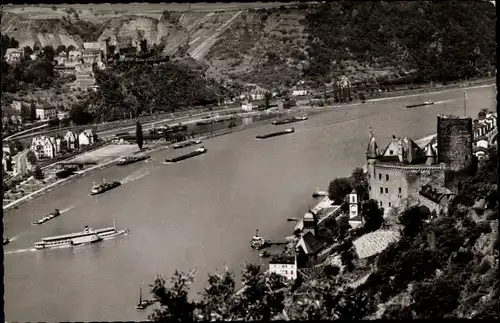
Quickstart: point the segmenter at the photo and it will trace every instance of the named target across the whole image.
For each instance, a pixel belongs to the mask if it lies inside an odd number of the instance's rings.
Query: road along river
[[[295,224],[285,221],[289,217],[301,217],[313,201],[309,198],[316,187],[326,188],[331,179],[347,175],[354,167],[365,163],[365,151],[369,135],[368,128],[372,127],[380,147],[386,145],[393,134],[417,139],[436,133],[436,114],[463,114],[463,88],[453,91],[339,107],[311,117],[306,121],[293,124],[297,133],[259,141],[254,138],[258,134],[289,127],[267,125],[204,141],[209,153],[175,164],[163,165],[165,157],[179,152],[163,151],[152,153],[153,161],[105,169],[68,184],[5,214],[4,218],[5,236],[15,238],[5,249],[5,312],[7,321],[47,321],[138,320],[146,318],[148,312],[140,313],[135,310],[141,282],[150,283],[158,272],[170,276],[176,268],[180,270],[198,269],[197,280],[192,287],[194,295],[205,286],[208,273],[226,264],[234,270],[239,281],[241,265],[246,261],[261,261],[250,248],[249,241],[257,227],[265,238],[277,239],[290,234]],[[89,246],[32,252],[33,243],[46,236],[79,231],[86,225],[97,228],[112,225],[112,214],[116,219],[118,228],[131,229],[131,234]],[[475,117],[481,108],[495,109],[495,86],[468,89],[467,113]],[[124,185],[97,197],[87,195],[92,184],[103,179],[124,181]],[[30,223],[56,209],[68,209],[62,216],[33,228]],[[404,105],[433,99],[435,105],[412,109],[402,109]]]

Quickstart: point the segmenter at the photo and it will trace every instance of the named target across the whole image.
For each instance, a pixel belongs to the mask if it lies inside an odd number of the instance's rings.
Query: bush
[[[34,172],[34,178],[38,180],[40,180],[44,178],[44,175],[40,167],[38,166],[36,166]]]

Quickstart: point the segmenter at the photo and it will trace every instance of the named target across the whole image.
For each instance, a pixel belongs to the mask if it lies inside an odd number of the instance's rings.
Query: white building
[[[21,61],[22,57],[24,57],[24,50],[22,49],[12,48],[8,48],[4,56],[8,64],[9,63],[16,63]]]
[[[354,229],[362,225],[363,225],[363,219],[360,213],[360,205],[357,192],[356,192],[354,188],[351,193],[350,193],[348,197],[349,201],[349,223],[353,229]]]
[[[308,94],[308,91],[306,90],[293,90],[292,92],[292,96],[304,96]]]
[[[78,135],[78,140],[79,146],[90,145],[96,142],[96,136],[92,129],[87,129]]]
[[[242,103],[241,108],[244,111],[249,111],[253,110],[253,106],[252,102],[249,102],[247,101]]]
[[[66,142],[67,148],[72,150],[77,148],[78,142],[78,137],[75,132],[69,131],[63,136],[65,144]]]
[[[11,106],[16,112],[20,113],[22,109],[22,102],[20,101],[13,101],[11,105]]]
[[[41,136],[37,136],[32,139],[31,149],[35,154],[38,159],[49,158],[53,158],[59,153],[61,144],[61,140],[53,137]]]
[[[36,108],[36,117],[40,119],[41,120],[48,120],[55,119],[57,116],[57,109],[54,107],[46,105],[44,105],[44,106]]]
[[[62,120],[63,119],[69,118],[69,112],[65,111],[59,111],[57,114],[58,119]]]
[[[283,256],[279,257],[274,257],[269,263],[269,272],[278,274],[283,276],[287,278],[287,279],[291,279],[295,280],[297,277],[297,261],[296,256]]]

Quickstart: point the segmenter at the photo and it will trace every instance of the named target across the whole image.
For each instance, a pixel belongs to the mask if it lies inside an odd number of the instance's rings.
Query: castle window
[[[384,206],[383,205],[383,202],[381,200],[380,202],[380,207]]]
[[[380,194],[384,193],[383,192],[383,187],[380,187]]]
[[[382,174],[379,173],[379,180],[383,179],[382,178]]]
[[[387,173],[386,175],[386,181],[390,180],[389,179],[389,175]]]
[[[399,188],[399,194],[403,193],[402,192],[402,190],[400,186]]]
[[[371,191],[371,186],[369,186],[369,191]]]
[[[388,188],[385,188],[385,193],[388,193]]]
[[[393,150],[390,150],[390,155],[393,155]]]
[[[388,206],[391,207],[391,202],[390,203],[389,201]]]
[[[355,200],[355,196],[352,196],[352,201],[354,204]]]

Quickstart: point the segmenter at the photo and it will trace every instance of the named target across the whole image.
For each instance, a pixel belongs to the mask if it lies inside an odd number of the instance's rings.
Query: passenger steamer
[[[86,225],[84,231],[80,232],[57,236],[42,238],[41,242],[36,242],[34,246],[36,250],[55,248],[61,248],[93,243],[112,238],[121,235],[125,234],[129,232],[129,230],[116,230],[116,226],[104,228],[94,230]]]

